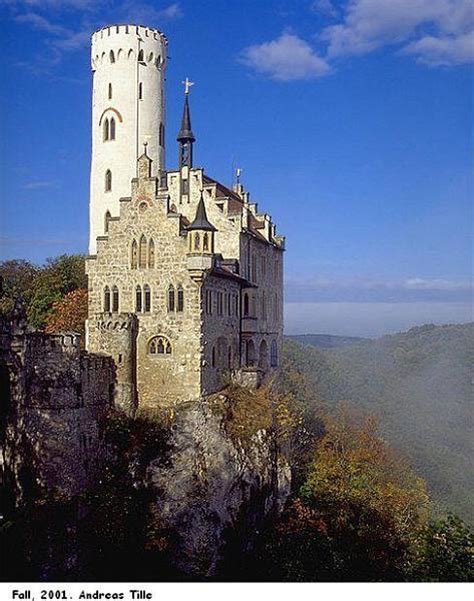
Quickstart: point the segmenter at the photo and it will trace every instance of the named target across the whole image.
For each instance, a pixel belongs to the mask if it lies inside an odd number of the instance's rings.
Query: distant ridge
[[[293,340],[301,344],[313,346],[320,349],[331,349],[345,347],[357,343],[369,341],[370,339],[366,338],[334,335],[318,334],[306,334],[302,335],[294,335],[286,336],[286,338]]]

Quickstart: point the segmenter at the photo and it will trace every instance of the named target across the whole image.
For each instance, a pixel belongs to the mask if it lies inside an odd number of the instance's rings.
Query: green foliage
[[[44,327],[55,303],[59,301],[67,294],[79,288],[87,289],[87,280],[83,255],[62,255],[53,259],[48,259],[43,267],[38,267],[26,261],[5,261],[0,264],[0,273],[3,285],[3,294],[0,304],[0,310],[7,311],[12,308],[14,300],[18,297],[22,298],[25,304],[29,322],[35,327],[40,329]]]
[[[418,534],[414,546],[414,553],[407,565],[407,572],[410,579],[418,581],[441,582],[472,582],[474,578],[474,535],[460,518],[452,514],[448,514],[445,518],[429,522]]]

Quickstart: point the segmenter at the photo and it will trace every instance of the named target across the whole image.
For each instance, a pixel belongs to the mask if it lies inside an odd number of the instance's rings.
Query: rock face
[[[237,527],[251,533],[272,512],[279,513],[289,495],[291,479],[290,467],[279,451],[274,436],[262,430],[258,431],[249,445],[244,446],[230,437],[225,430],[224,419],[215,409],[211,400],[189,403],[181,409],[175,420],[170,437],[170,451],[166,460],[159,458],[152,460],[146,469],[146,484],[156,497],[156,514],[161,523],[174,533],[171,552],[173,561],[179,569],[191,576],[202,577],[212,577],[218,573],[219,563],[224,553],[229,534]]]

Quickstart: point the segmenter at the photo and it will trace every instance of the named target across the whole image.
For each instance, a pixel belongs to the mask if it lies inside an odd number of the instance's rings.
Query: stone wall
[[[12,320],[1,318],[0,362],[2,395],[1,464],[3,477],[10,486],[19,505],[26,496],[30,500],[45,491],[52,495],[73,496],[94,482],[100,474],[105,451],[102,438],[102,429],[105,417],[113,402],[115,371],[113,360],[109,357],[89,354],[80,349],[79,335],[72,333],[52,335],[28,330],[23,316],[17,312]]]

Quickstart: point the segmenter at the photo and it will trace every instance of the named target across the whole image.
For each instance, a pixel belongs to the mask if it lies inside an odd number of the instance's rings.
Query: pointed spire
[[[194,142],[195,138],[191,128],[191,121],[189,105],[188,97],[188,93],[186,93],[185,96],[183,112],[180,130],[177,137],[177,142]]]
[[[202,191],[201,196],[197,207],[196,214],[194,221],[187,227],[187,230],[198,230],[213,231],[217,231],[215,227],[209,222],[207,216]]]
[[[194,83],[186,79],[183,83],[185,86],[184,103],[181,127],[176,140],[179,142],[179,167],[180,169],[185,166],[191,168],[193,164],[193,144],[195,140],[195,137],[192,131],[188,96],[190,87]]]

